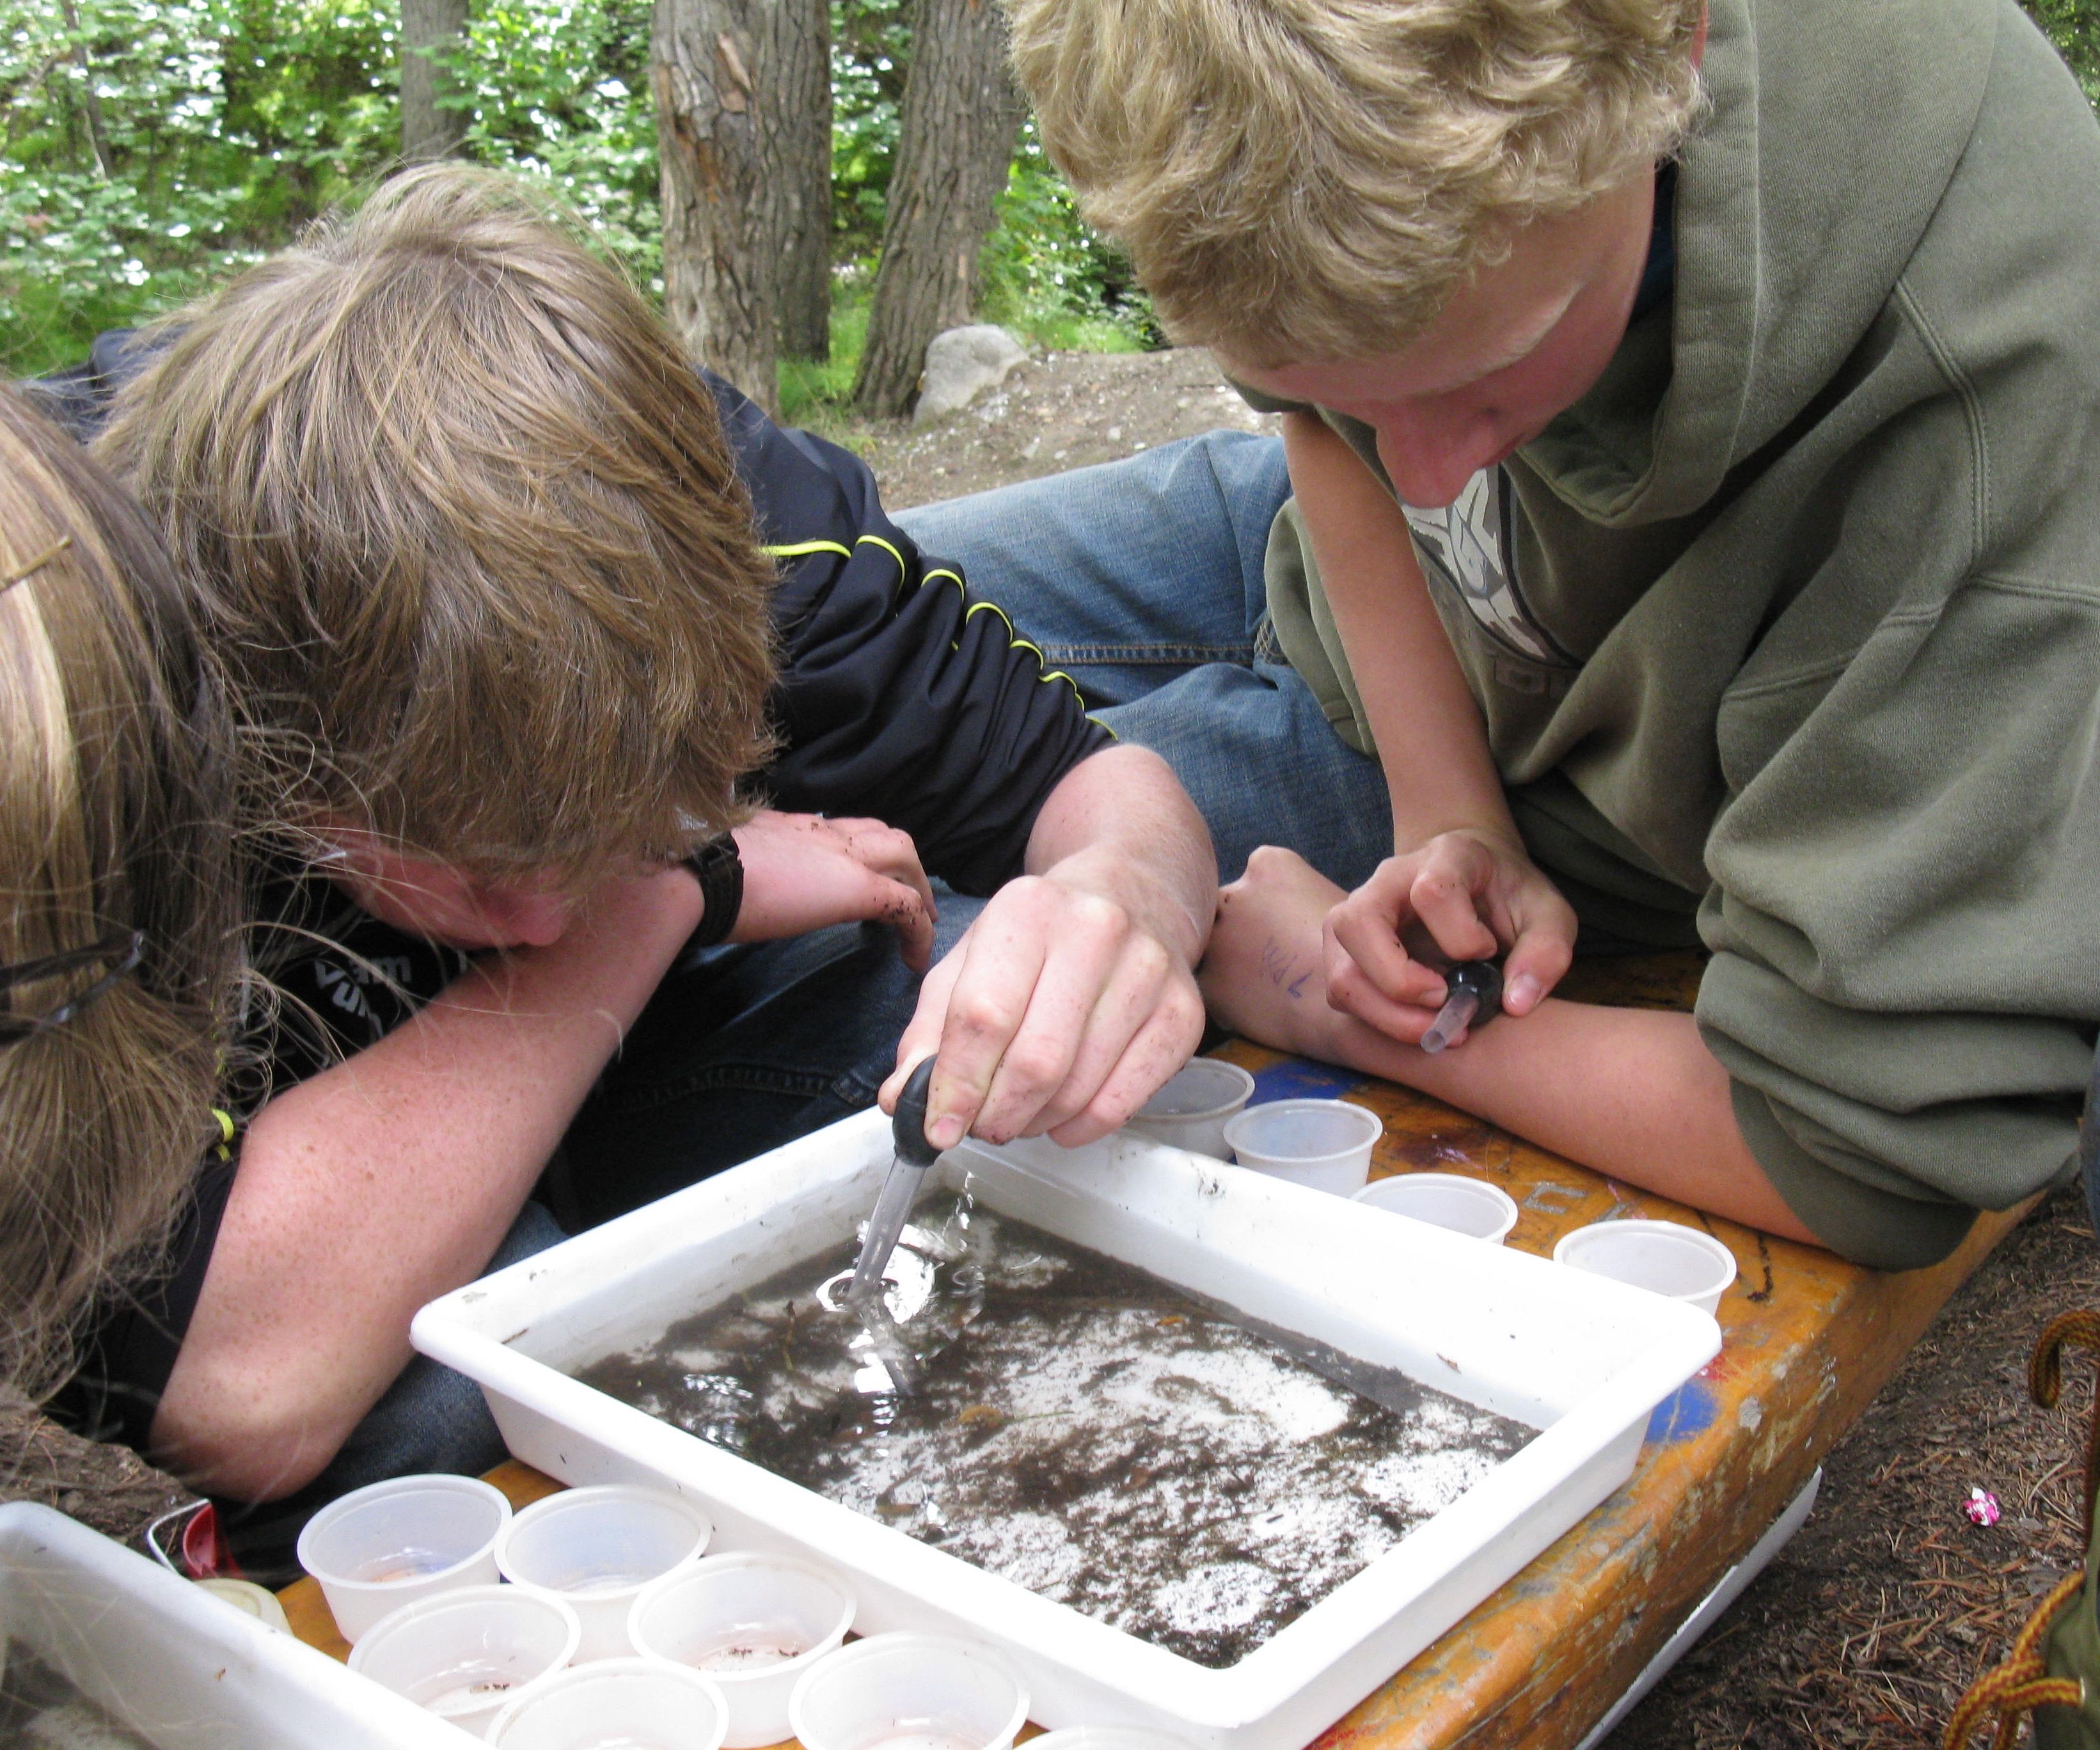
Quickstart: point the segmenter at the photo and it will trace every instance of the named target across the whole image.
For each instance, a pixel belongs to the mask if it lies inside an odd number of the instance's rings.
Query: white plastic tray
[[[462,1750],[474,1741],[457,1728],[344,1668],[339,1664],[63,1515],[32,1503],[0,1505],[0,1645],[31,1653],[158,1750]]]
[[[860,1598],[859,1632],[917,1627],[989,1641],[1024,1669],[1043,1726],[1123,1723],[1170,1728],[1210,1750],[1287,1750],[1310,1740],[1582,1518],[1630,1474],[1650,1409],[1717,1352],[1720,1335],[1712,1317],[1645,1292],[1127,1135],[1072,1152],[1044,1141],[953,1150],[934,1170],[951,1186],[967,1170],[981,1201],[1282,1329],[1313,1338],[1543,1430],[1523,1451],[1233,1668],[1209,1670],[965,1563],[576,1382],[566,1371],[657,1337],[669,1322],[851,1238],[889,1162],[888,1120],[872,1111],[774,1152],[433,1303],[414,1321],[416,1347],[479,1381],[512,1452],[568,1483],[658,1479],[699,1501],[719,1527],[715,1547],[801,1552],[846,1571]]]

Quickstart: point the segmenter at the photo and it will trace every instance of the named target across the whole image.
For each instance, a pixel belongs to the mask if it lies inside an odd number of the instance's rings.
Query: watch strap
[[[693,873],[700,888],[704,901],[703,919],[688,943],[690,947],[709,947],[725,941],[735,925],[740,910],[743,886],[743,870],[738,846],[732,835],[725,831],[699,846],[685,859],[686,866]]]

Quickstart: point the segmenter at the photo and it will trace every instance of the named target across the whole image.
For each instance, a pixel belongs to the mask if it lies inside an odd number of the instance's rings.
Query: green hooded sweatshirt
[[[1476,698],[1520,828],[1590,928],[1656,946],[1701,941],[1711,950],[1696,1011],[1704,1040],[1730,1073],[1740,1128],[1789,1206],[1832,1248],[1882,1267],[1917,1267],[1946,1254],[1974,1219],[2069,1177],[2100,1007],[2100,130],[2071,75],[2011,0],[1713,0],[1704,73],[1712,104],[1679,160],[1674,298],[1634,324],[1594,390],[1447,511],[1407,511],[1425,573]],[[1347,663],[1290,505],[1271,534],[1269,597],[1279,641],[1348,740],[1371,747]],[[1325,415],[1383,478],[1366,427]]]

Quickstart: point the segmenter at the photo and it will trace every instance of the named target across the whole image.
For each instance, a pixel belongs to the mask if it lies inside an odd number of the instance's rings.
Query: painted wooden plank
[[[1256,1073],[1259,1098],[1345,1095],[1378,1110],[1387,1126],[1374,1161],[1378,1176],[1424,1170],[1467,1174],[1501,1186],[1519,1205],[1520,1219],[1507,1243],[1545,1256],[1565,1232],[1593,1220],[1635,1215],[1687,1222],[1714,1234],[1735,1253],[1740,1274],[1719,1309],[1726,1347],[1713,1364],[1657,1412],[1630,1483],[1321,1738],[1322,1750],[1433,1750],[1449,1746],[1560,1750],[1579,1743],[1730,1565],[1748,1550],[1878,1390],[1946,1300],[2025,1210],[1985,1218],[1955,1256],[1930,1270],[1885,1276],[1612,1182],[1427,1097],[1390,1084],[1233,1041],[1218,1053]],[[1676,955],[1585,963],[1563,989],[1568,995],[1629,1007],[1688,1008],[1697,986],[1699,958]],[[340,1658],[347,1655],[314,1583],[304,1580],[281,1594],[296,1633]],[[489,1474],[520,1505],[558,1486],[514,1461]]]

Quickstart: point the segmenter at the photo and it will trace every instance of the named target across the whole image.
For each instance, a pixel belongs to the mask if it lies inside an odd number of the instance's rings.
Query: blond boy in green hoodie
[[[1293,503],[1271,532],[1266,579],[1275,637],[1345,743],[1383,761],[1397,853],[1348,894],[1287,851],[1259,852],[1226,893],[1205,977],[1214,1012],[1254,1036],[1410,1083],[1629,1182],[1890,1268],[1944,1256],[1974,1219],[2069,1177],[2100,1002],[2100,134],[2076,83],[2012,0],[1015,0],[1016,60],[1051,150],[1096,222],[1123,241],[1175,337],[1211,346],[1250,399],[1283,413]],[[1590,938],[1709,949],[1695,1015],[1606,1009],[1554,998],[1579,921]],[[1449,957],[1506,954],[1507,1017],[1433,1057],[1417,1044],[1445,992],[1427,939]]]

